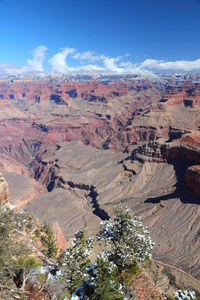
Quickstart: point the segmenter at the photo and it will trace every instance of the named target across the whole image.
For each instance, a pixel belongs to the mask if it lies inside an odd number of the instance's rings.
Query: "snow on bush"
[[[116,263],[118,267],[122,268],[122,269],[134,263],[143,263],[146,261],[151,259],[151,255],[150,251],[152,250],[154,244],[151,239],[147,227],[144,227],[140,217],[132,216],[131,211],[127,206],[123,206],[123,207],[115,209],[115,217],[113,222],[109,221],[101,221],[100,225],[102,229],[101,230],[97,237],[99,241],[105,241],[106,244],[111,244],[112,248],[110,252],[110,259]]]

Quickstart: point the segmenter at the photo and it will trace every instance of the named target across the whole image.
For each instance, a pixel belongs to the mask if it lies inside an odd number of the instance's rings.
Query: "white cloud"
[[[80,66],[73,68],[72,67],[70,71],[72,75],[73,74],[77,74],[75,75],[81,74],[88,75],[86,74],[90,75],[103,74],[104,70],[103,68],[98,65],[93,65],[89,64],[89,65]]]
[[[62,51],[56,54],[50,59],[49,60],[50,65],[53,72],[63,73],[67,73],[70,69],[71,68],[67,66],[66,59],[68,55],[74,53],[76,50],[74,48],[70,48],[66,47],[67,48],[63,48]]]
[[[149,75],[153,76],[151,69],[162,70],[169,70],[185,71],[200,70],[200,59],[192,61],[181,60],[179,61],[168,61],[152,59],[147,59],[141,63],[133,63],[125,60],[130,55],[126,54],[124,56],[110,57],[101,54],[97,54],[93,51],[78,52],[73,48],[63,48],[48,60],[51,69],[46,73],[55,74],[59,73],[69,75],[76,75],[80,74],[89,75],[94,75],[98,74],[107,75],[117,74],[115,75],[132,74]],[[28,60],[26,65],[22,67],[4,62],[0,63],[0,73],[3,74],[13,75],[22,74],[29,74],[44,73],[43,66],[45,58],[46,46],[39,46],[34,50],[32,52],[33,58]],[[79,65],[73,67],[67,64],[67,58],[70,54],[72,59],[80,61]]]
[[[18,66],[14,64],[10,64],[3,62],[1,63],[0,64],[0,74],[4,74],[11,75],[19,74],[20,71],[21,73],[21,68]]]
[[[167,61],[152,59],[148,59],[141,63],[141,67],[144,68],[152,69],[152,68],[156,69],[169,70],[181,70],[185,71],[198,70],[200,69],[200,59],[199,59],[192,61],[181,60],[179,61]]]
[[[117,74],[119,75],[132,74],[150,75],[154,74],[150,71],[142,68],[140,66],[129,61],[125,62],[118,63],[123,57],[121,56],[119,56],[115,58],[105,58],[104,63],[104,74]]]
[[[21,72],[24,73],[34,73],[43,72],[43,64],[45,57],[45,53],[47,49],[47,47],[45,46],[39,46],[32,51],[33,57],[33,59],[27,61],[27,66],[22,67]]]
[[[134,65],[130,62],[120,64],[119,62],[124,56],[111,57],[107,57],[103,55],[96,55],[95,52],[88,51],[84,52],[78,52],[72,56],[72,59],[83,61],[101,63],[101,65],[97,64],[91,64],[79,65],[75,67],[69,67],[66,61],[68,55],[74,53],[76,50],[72,48],[64,48],[62,51],[54,55],[49,61],[50,65],[51,65],[51,69],[50,74],[62,73],[60,74],[75,75],[80,74],[91,75],[100,74],[104,75],[119,74],[117,75],[124,74],[134,74],[138,73],[141,74],[151,74],[151,71],[147,70],[140,69],[139,67]]]
[[[33,58],[31,61],[30,58],[27,62],[27,65],[23,67],[13,64],[6,63],[4,62],[0,63],[0,73],[2,74],[13,75],[24,74],[31,73],[29,74],[42,73],[43,71],[43,64],[45,57],[45,51],[47,50],[46,46],[39,46],[32,51],[33,57]]]
[[[128,61],[126,62],[122,62],[118,65],[121,67],[128,67],[132,68],[134,65],[133,66],[132,62]]]
[[[74,55],[73,58],[76,59],[83,61],[85,60],[90,62],[101,61],[105,59],[105,56],[103,55],[96,55],[95,52],[89,51],[85,51],[87,52],[79,52]]]
[[[104,60],[104,68],[105,72],[113,74],[114,73],[120,74],[122,70],[122,68],[118,67],[116,64],[117,60],[118,61],[120,60],[116,58],[112,58],[106,57]]]

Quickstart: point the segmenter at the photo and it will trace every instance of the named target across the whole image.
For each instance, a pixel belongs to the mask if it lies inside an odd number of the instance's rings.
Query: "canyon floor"
[[[165,80],[159,77],[153,80],[132,78],[107,78],[107,81],[95,80],[62,79],[8,80],[0,83],[0,170],[8,183],[10,192],[10,204],[35,216],[43,222],[58,222],[67,240],[71,239],[77,230],[84,228],[87,235],[98,233],[100,220],[112,218],[114,206],[126,204],[130,206],[135,215],[140,215],[145,225],[149,227],[150,233],[155,245],[153,251],[154,265],[152,276],[165,290],[170,289],[170,278],[180,286],[193,289],[200,294],[200,130],[200,79],[191,77],[183,78],[172,76]],[[159,267],[166,276],[165,282],[157,277]]]

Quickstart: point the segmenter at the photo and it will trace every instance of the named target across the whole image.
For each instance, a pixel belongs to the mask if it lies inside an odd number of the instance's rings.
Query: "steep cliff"
[[[188,168],[186,175],[185,182],[187,187],[193,191],[198,194],[200,194],[200,167],[199,165],[195,165]]]

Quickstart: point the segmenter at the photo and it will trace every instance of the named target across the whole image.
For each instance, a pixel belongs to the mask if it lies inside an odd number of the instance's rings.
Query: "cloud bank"
[[[185,71],[200,70],[200,59],[198,59],[193,61],[189,61],[183,60],[177,61],[171,62],[173,61],[164,62],[166,61],[152,59],[148,59],[141,63],[141,67],[144,68],[162,70],[181,70]]]
[[[21,74],[51,74],[80,75],[78,74],[91,75],[101,74],[104,75],[123,75],[130,74],[153,75],[152,70],[178,71],[200,71],[200,59],[192,61],[186,60],[172,61],[168,61],[152,59],[147,59],[140,63],[134,63],[130,61],[125,61],[130,55],[125,53],[123,56],[113,57],[106,56],[102,54],[98,54],[93,51],[79,52],[76,49],[67,47],[60,49],[60,51],[50,58],[48,60],[49,70],[44,73],[43,64],[46,59],[46,55],[47,47],[43,45],[36,47],[32,52],[33,58],[28,60],[25,66],[20,66],[4,62],[0,62],[0,74],[14,75]],[[75,67],[68,64],[69,58],[75,62],[80,62]]]

